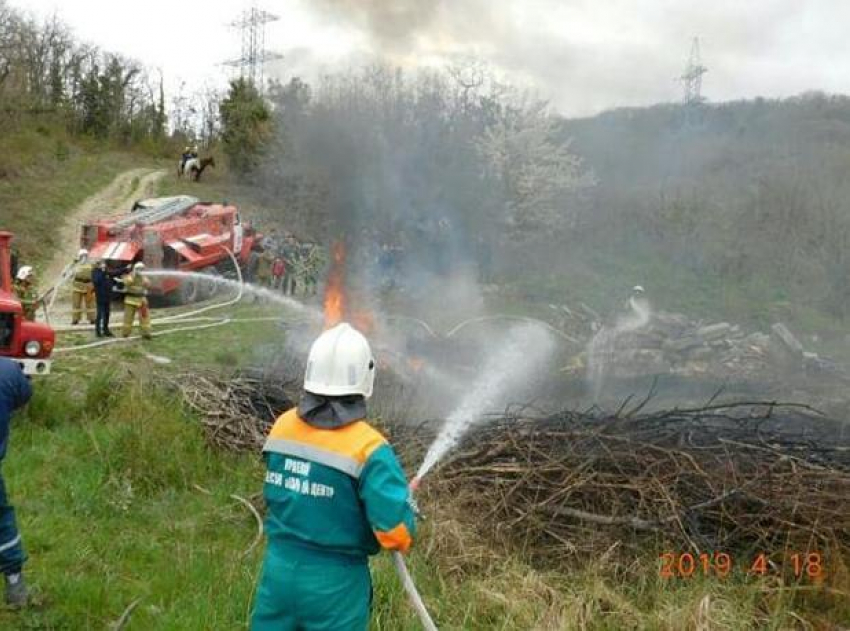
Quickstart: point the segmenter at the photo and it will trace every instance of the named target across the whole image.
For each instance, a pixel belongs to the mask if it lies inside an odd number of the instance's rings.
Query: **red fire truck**
[[[0,356],[8,357],[17,361],[27,375],[42,375],[50,373],[51,363],[50,357],[55,344],[55,333],[51,327],[46,324],[24,320],[21,303],[14,295],[12,284],[12,266],[11,247],[12,233],[0,230]]]
[[[241,266],[247,265],[259,236],[248,222],[242,220],[236,207],[230,204],[203,202],[189,195],[138,201],[129,214],[89,222],[82,227],[81,246],[89,250],[90,259],[105,259],[110,269],[118,269],[142,261],[148,269],[164,269],[212,274],[224,273],[233,268],[231,252]],[[177,277],[158,276],[152,278],[151,295],[165,297],[176,303],[186,303],[207,298],[215,291],[216,283]]]

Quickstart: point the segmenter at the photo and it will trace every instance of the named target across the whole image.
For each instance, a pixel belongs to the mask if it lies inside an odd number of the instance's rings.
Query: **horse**
[[[190,173],[190,177],[193,181],[198,182],[204,170],[208,167],[215,167],[216,165],[213,157],[209,157],[198,160],[199,159],[193,159],[187,162],[185,169]]]
[[[187,160],[182,159],[178,162],[177,171],[177,177],[181,178],[185,173],[190,172],[190,168],[192,165],[199,166],[199,162],[198,158],[194,157]]]

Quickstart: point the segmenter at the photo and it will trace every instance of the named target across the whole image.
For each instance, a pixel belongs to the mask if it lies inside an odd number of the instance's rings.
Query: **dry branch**
[[[621,540],[623,548],[641,546],[649,539],[676,549],[735,552],[780,550],[796,545],[803,549],[850,549],[850,453],[848,424],[830,419],[806,406],[767,401],[719,403],[714,396],[706,407],[647,412],[645,400],[612,416],[595,409],[544,415],[529,406],[516,406],[491,418],[459,445],[453,456],[433,473],[424,490],[434,498],[452,498],[486,535],[537,551],[549,562],[565,562],[578,551],[595,552]],[[275,417],[293,404],[287,393],[297,387],[244,374],[228,378],[189,374],[168,381],[189,408],[199,414],[212,444],[229,449],[259,451]],[[389,423],[385,426],[411,469],[416,467],[440,423]]]
[[[537,550],[549,561],[565,560],[577,550],[598,550],[618,540],[638,546],[649,536],[677,549],[739,551],[780,550],[789,545],[850,550],[850,514],[845,506],[850,493],[850,451],[847,446],[850,427],[804,406],[768,402],[712,403],[699,409],[641,412],[643,405],[610,417],[593,410],[585,412],[565,411],[552,415],[506,414],[462,442],[454,456],[433,473],[430,485],[435,498],[455,497],[491,537],[522,542],[523,548]],[[427,445],[432,434],[427,426],[402,431],[397,443]]]

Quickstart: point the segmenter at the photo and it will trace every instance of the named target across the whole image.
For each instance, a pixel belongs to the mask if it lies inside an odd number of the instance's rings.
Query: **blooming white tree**
[[[549,112],[545,103],[538,103],[504,109],[495,123],[489,126],[477,143],[477,148],[484,159],[490,175],[503,185],[507,214],[506,220],[516,231],[525,232],[569,225],[574,216],[570,213],[568,199],[571,193],[595,184],[593,176],[585,170],[581,159],[571,152],[569,141],[559,137],[558,119]]]

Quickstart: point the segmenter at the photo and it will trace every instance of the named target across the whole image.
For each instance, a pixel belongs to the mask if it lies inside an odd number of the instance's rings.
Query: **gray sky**
[[[440,65],[457,56],[478,56],[508,80],[533,89],[567,115],[591,114],[607,108],[679,100],[682,88],[674,79],[682,73],[693,36],[700,36],[703,62],[710,70],[704,77],[703,92],[712,102],[742,98],[790,96],[808,90],[849,93],[850,63],[850,0],[505,0],[266,0],[259,5],[282,18],[266,28],[267,47],[287,56],[268,70],[284,79],[296,73],[308,79],[318,71],[379,54],[405,66]],[[226,27],[248,3],[216,0],[9,0],[11,4],[46,17],[54,12],[71,25],[79,37],[113,51],[124,53],[164,72],[171,87],[183,80],[192,87],[223,83],[228,69],[216,64],[239,53],[238,33]]]

